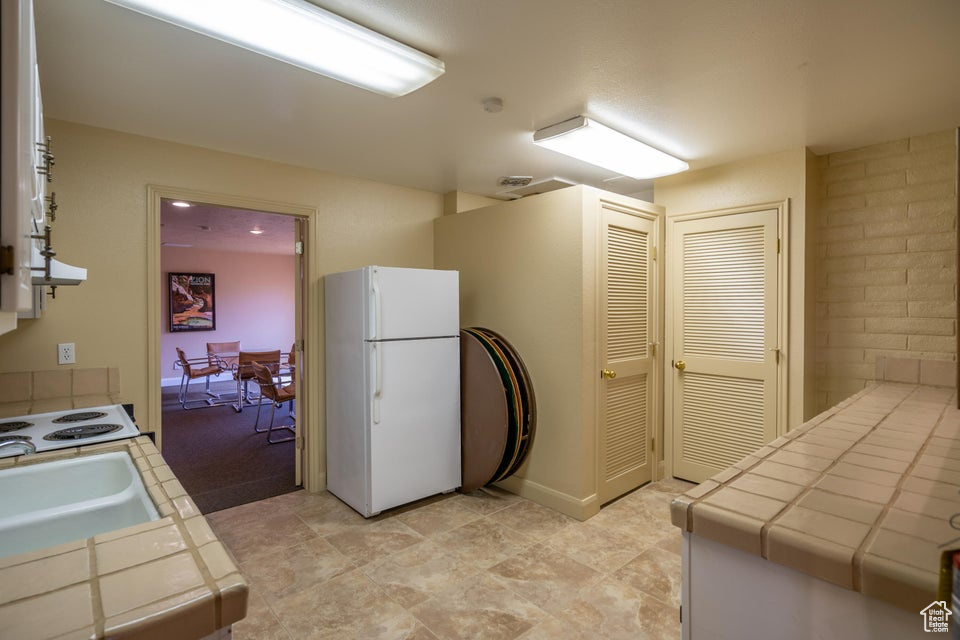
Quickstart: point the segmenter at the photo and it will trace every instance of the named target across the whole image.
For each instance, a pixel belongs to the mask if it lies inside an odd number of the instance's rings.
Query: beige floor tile
[[[450,592],[443,593],[412,608],[411,612],[440,640],[514,640],[548,617],[546,613],[531,603],[521,598],[491,577],[482,574],[475,582]]]
[[[578,597],[562,615],[565,620],[595,634],[594,637],[612,640],[671,640],[680,638],[681,630],[677,609],[612,578],[608,578],[599,584],[581,591]]]
[[[684,493],[697,486],[696,483],[674,478],[670,478],[651,483],[643,489],[659,492],[668,493],[675,496]]]
[[[677,554],[682,554],[682,533],[678,530],[673,534],[669,534],[656,543],[657,548],[658,547]]]
[[[247,617],[233,628],[238,640],[385,639],[434,640],[476,639],[575,640],[610,638],[672,638],[680,634],[671,576],[679,583],[680,531],[669,522],[669,500],[692,485],[678,480],[650,484],[603,508],[598,515],[582,523],[491,486],[470,494],[438,496],[366,520],[331,494],[298,492],[208,515],[212,527],[237,558],[252,587]],[[675,576],[669,575],[672,560],[676,559]]]
[[[416,623],[403,607],[387,598],[382,590],[359,570],[354,570],[325,582],[321,588],[303,590],[276,601],[271,607],[290,636],[296,640],[310,640],[332,637],[347,637],[351,634],[356,638],[390,637],[383,634],[384,629],[408,628],[412,631]]]
[[[451,496],[450,498],[399,514],[396,518],[424,536],[432,536],[458,527],[483,517],[465,504],[466,498],[462,496]]]
[[[420,542],[425,538],[399,520],[392,518],[372,523],[363,527],[328,535],[324,538],[339,551],[359,565],[363,565]]]
[[[597,640],[598,636],[596,632],[592,630],[587,630],[563,620],[552,617],[538,624],[518,638],[518,640]]]
[[[493,486],[486,486],[469,493],[461,494],[465,499],[464,504],[481,515],[489,515],[505,508],[515,503],[524,500],[518,496]]]
[[[429,539],[362,567],[364,573],[384,590],[388,596],[407,609],[437,594],[453,590],[465,581],[474,578],[480,570],[470,565],[459,562],[454,555],[445,551]]]
[[[658,547],[654,547],[645,551],[612,575],[614,578],[675,608],[679,608],[681,591],[681,555]]]
[[[256,590],[251,589],[248,599],[247,616],[232,626],[232,640],[293,640],[287,633],[276,616]]]
[[[490,568],[488,572],[512,591],[545,611],[556,614],[566,609],[577,595],[579,590],[598,582],[604,575],[560,552],[543,545],[539,545],[527,549],[508,559]]]
[[[330,499],[317,499],[304,504],[294,510],[295,515],[318,535],[324,536],[357,530],[391,518],[389,513],[372,518],[365,518],[344,503],[327,493]]]
[[[233,509],[217,512],[206,516],[213,530],[221,541],[226,545],[237,560],[241,562],[255,556],[274,552],[277,548],[292,547],[316,537],[315,533],[295,515],[286,509],[261,508],[232,513]]]
[[[641,537],[632,536],[620,531],[594,524],[590,520],[565,527],[562,531],[546,540],[544,544],[555,550],[565,554],[571,558],[604,574],[612,573],[633,559],[648,546],[648,541]],[[681,538],[678,530],[677,538]]]
[[[357,564],[341,553],[324,539],[315,538],[294,547],[282,548],[270,553],[254,556],[240,563],[241,570],[252,586],[270,602],[301,590],[314,588],[328,580],[356,568]]]
[[[534,543],[532,539],[487,518],[484,518],[438,535],[432,538],[437,545],[453,555],[459,562],[471,565],[480,569],[486,569],[514,555]]]
[[[576,521],[570,517],[548,508],[532,502],[524,500],[509,506],[487,517],[534,540],[540,541],[557,533]]]
[[[629,502],[621,501],[605,507],[588,521],[596,525],[631,536],[644,546],[650,546],[669,534],[673,534],[679,531],[669,520],[669,503],[665,501],[663,509],[657,502],[645,497],[640,497]]]

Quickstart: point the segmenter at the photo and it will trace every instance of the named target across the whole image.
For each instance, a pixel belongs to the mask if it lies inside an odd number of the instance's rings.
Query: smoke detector
[[[539,194],[572,186],[576,184],[560,178],[554,177],[548,179],[532,182],[529,181],[515,188],[499,192],[497,196],[513,199],[518,199],[527,196]]]

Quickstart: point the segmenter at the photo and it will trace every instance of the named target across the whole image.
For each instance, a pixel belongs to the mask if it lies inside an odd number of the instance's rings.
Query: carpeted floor
[[[293,491],[298,488],[294,483],[294,443],[267,444],[267,434],[253,431],[257,408],[248,406],[239,414],[229,405],[184,411],[176,400],[176,387],[162,390],[162,455],[201,511],[205,514]],[[276,410],[275,424],[291,424],[292,420],[286,405]],[[261,426],[269,424],[269,404],[262,407]],[[219,383],[213,388],[218,391],[230,391],[230,383]],[[192,389],[201,390],[203,385],[196,381],[191,388],[191,397],[200,398]],[[275,432],[275,437],[289,435],[288,431]]]

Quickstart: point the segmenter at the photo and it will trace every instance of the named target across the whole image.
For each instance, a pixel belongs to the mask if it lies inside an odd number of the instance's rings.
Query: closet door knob
[[[602,369],[601,372],[601,376],[602,378],[611,379],[615,378],[617,374],[616,373],[615,371],[606,369]]]
[[[685,370],[686,365],[684,361],[683,360],[679,360],[675,362],[675,368],[681,371]]]

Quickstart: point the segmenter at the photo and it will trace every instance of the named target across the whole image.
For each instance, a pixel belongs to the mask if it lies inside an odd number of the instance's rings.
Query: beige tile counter
[[[161,516],[159,520],[32,552],[0,558],[0,636],[21,639],[135,638],[139,640],[205,638],[243,618],[246,613],[248,587],[234,562],[147,436],[133,439],[17,457],[0,459],[0,468],[106,451],[129,451]]]
[[[940,554],[945,547],[960,547],[960,532],[950,527],[951,516],[960,513],[960,418],[954,389],[884,382],[873,386],[820,415],[674,500],[671,506],[672,523],[686,531],[916,613],[934,600],[938,589]]]

